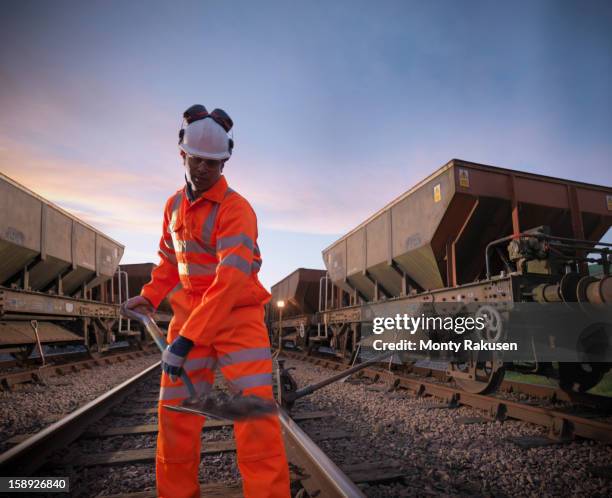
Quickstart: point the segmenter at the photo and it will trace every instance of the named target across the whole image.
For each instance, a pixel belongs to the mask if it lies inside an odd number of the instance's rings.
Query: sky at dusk
[[[183,184],[183,171],[176,146],[181,113],[194,103],[225,109],[234,120],[235,151],[225,170],[229,184],[249,200],[258,214],[263,266],[260,277],[268,287],[298,267],[323,267],[320,250],[452,158],[456,158],[603,185],[612,185],[612,1],[432,1],[186,2],[122,1],[86,2],[3,1],[0,19],[0,171],[87,221],[127,246],[123,262],[155,261],[164,201]]]

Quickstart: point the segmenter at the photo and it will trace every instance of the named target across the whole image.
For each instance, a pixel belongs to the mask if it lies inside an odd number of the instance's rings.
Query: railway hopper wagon
[[[57,344],[80,343],[98,350],[105,349],[118,329],[119,308],[118,303],[122,298],[114,288],[113,277],[125,248],[116,241],[6,176],[0,173],[0,352],[12,354],[17,357],[27,357],[36,344]]]
[[[350,356],[358,345],[373,345],[372,317],[392,309],[407,309],[415,315],[449,317],[480,313],[486,322],[485,340],[500,340],[524,305],[537,306],[576,304],[607,306],[612,299],[612,279],[610,275],[610,244],[600,242],[612,224],[612,188],[517,171],[454,159],[449,162],[322,251],[328,277],[321,280],[322,305],[313,321],[323,327],[323,334],[339,354]],[[496,352],[475,352],[461,358],[448,358],[448,373],[467,391],[479,393],[491,392],[499,385],[507,367],[557,376],[565,389],[584,391],[598,383],[611,366],[609,362],[565,362],[539,361],[540,350],[533,350],[533,361],[508,363]],[[553,343],[562,339],[540,322],[537,329],[524,319],[520,326],[521,333],[545,336]],[[445,359],[443,354],[428,353],[429,359]],[[610,348],[609,323],[606,336],[603,347]],[[599,270],[598,275],[591,274],[596,266]]]
[[[271,290],[272,298],[267,307],[266,316],[273,343],[277,345],[280,333],[284,341],[290,341],[303,347],[307,347],[310,343],[318,340],[317,332],[320,328],[316,320],[316,313],[320,308],[322,297],[319,292],[322,281],[326,275],[326,271],[321,269],[315,269],[299,268],[273,286]]]

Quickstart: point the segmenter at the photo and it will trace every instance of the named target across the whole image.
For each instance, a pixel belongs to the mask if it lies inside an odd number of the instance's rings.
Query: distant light
[[[276,301],[278,302],[276,303],[278,308],[284,308],[285,304],[286,303],[282,300],[278,300],[280,301]]]

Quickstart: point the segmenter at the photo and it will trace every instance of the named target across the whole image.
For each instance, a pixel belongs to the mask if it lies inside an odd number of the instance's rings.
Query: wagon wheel
[[[33,344],[25,344],[20,346],[19,345],[19,350],[10,353],[12,357],[16,360],[19,365],[23,365],[28,363],[29,358],[34,349],[35,345]]]
[[[488,394],[496,391],[503,381],[505,370],[501,356],[495,351],[473,351],[465,362],[456,362],[451,364],[450,373],[459,387],[465,391],[478,394]],[[482,305],[476,313],[476,317],[484,319],[485,327],[480,333],[483,340],[490,342],[498,342],[504,338],[505,333],[502,316],[494,307],[487,305]]]
[[[303,323],[300,323],[298,327],[296,327],[296,343],[298,348],[303,350],[307,348],[308,346],[309,331],[309,327],[304,325]]]
[[[136,349],[143,349],[145,345],[145,343],[142,339],[140,335],[136,336],[135,335],[133,336],[129,336],[127,337],[127,341],[130,347],[132,347]]]
[[[564,391],[573,392],[586,392],[600,382],[605,374],[610,370],[611,365],[608,363],[565,363],[563,362],[559,364],[559,385]]]
[[[464,391],[477,394],[488,394],[496,391],[503,380],[505,373],[505,369],[502,362],[493,355],[488,359],[480,358],[476,357],[464,363],[453,363],[451,369],[450,374],[454,379],[457,385]],[[457,376],[456,373],[467,374],[471,377]]]
[[[559,384],[562,389],[569,392],[583,392],[587,391],[599,383],[612,366],[607,360],[612,341],[612,326],[605,322],[596,322],[589,325],[580,332],[576,345],[576,349],[581,362],[559,362]]]

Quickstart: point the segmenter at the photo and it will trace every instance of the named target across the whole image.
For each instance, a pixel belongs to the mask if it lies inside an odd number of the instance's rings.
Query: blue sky
[[[0,25],[0,170],[92,223],[126,245],[125,262],[154,261],[164,200],[182,183],[182,166],[177,155],[176,138],[182,110],[194,103],[223,108],[234,118],[236,150],[225,171],[230,184],[250,200],[258,213],[263,257],[262,281],[269,286],[299,266],[322,267],[321,249],[453,157],[605,185],[612,185],[612,3],[605,1],[528,1],[508,2],[439,0],[434,2],[315,2],[56,2],[3,1]]]

